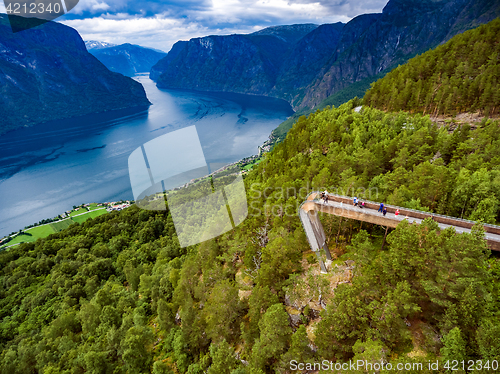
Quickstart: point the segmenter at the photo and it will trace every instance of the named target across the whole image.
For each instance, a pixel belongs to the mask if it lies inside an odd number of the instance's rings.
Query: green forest
[[[433,115],[455,115],[462,112],[479,112],[485,115],[499,114],[500,108],[500,41],[498,36],[500,32],[500,18],[487,24],[453,37],[449,42],[410,60],[404,65],[400,66],[387,74],[385,78],[375,82],[365,96],[365,104],[382,109],[393,111],[402,110]]]
[[[437,128],[426,116],[387,112],[365,107],[358,113],[352,110],[360,103],[353,100],[337,109],[328,109],[299,120],[284,141],[245,178],[251,217],[235,230],[194,247],[180,249],[169,213],[144,210],[134,207],[90,220],[33,243],[21,245],[1,254],[1,373],[243,373],[288,372],[291,359],[313,362],[324,359],[343,361],[358,357],[382,358],[391,362],[440,358],[494,359],[500,355],[499,287],[500,264],[487,250],[480,225],[470,234],[457,235],[447,230],[441,233],[433,221],[417,226],[402,224],[389,234],[386,249],[380,251],[381,228],[328,216],[322,218],[338,268],[326,276],[317,276],[317,268],[296,213],[303,187],[341,189],[352,195],[364,187],[376,200],[494,223],[498,221],[500,192],[500,130],[498,121],[485,120],[475,130],[465,125],[452,131]],[[352,277],[344,284],[340,270],[346,261],[355,261]]]
[[[0,253],[0,373],[68,374],[73,373],[165,373],[253,374],[304,372],[291,366],[292,361],[312,364],[327,360],[333,364],[359,361],[411,364],[414,370],[376,372],[447,373],[446,362],[454,359],[465,363],[477,373],[497,373],[493,363],[500,361],[500,260],[487,247],[481,223],[500,223],[500,122],[485,117],[480,123],[438,126],[422,113],[394,112],[373,108],[357,98],[336,108],[328,108],[297,120],[285,139],[244,177],[250,216],[238,227],[217,238],[186,248],[180,248],[170,211],[141,210],[138,206],[92,219],[31,243],[23,244]],[[470,234],[457,234],[451,229],[442,230],[430,219],[417,226],[403,222],[388,234],[385,246],[381,246],[385,228],[332,216],[321,216],[330,250],[335,258],[328,274],[322,274],[307,241],[296,211],[309,192],[322,189],[342,194],[478,221]],[[488,38],[488,27],[498,27],[498,21],[473,32]],[[475,110],[474,104],[459,103],[460,110]],[[428,363],[439,361],[439,370],[428,369]],[[372,103],[377,82],[365,101]],[[433,69],[423,87],[438,73]],[[367,372],[348,369],[328,372]]]

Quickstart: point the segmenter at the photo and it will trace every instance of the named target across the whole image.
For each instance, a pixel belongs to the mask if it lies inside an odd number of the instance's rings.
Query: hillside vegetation
[[[364,102],[368,105],[382,109],[393,111],[402,110],[434,115],[454,115],[461,112],[478,111],[486,116],[500,113],[500,18],[489,23],[456,36],[445,44],[412,59],[406,64],[398,67],[373,84],[371,89],[365,95]]]
[[[352,194],[361,192],[358,188],[373,188],[371,199],[492,222],[498,221],[500,190],[499,150],[500,130],[498,122],[484,120],[475,131],[465,126],[449,133],[421,115],[393,114],[365,107],[358,113],[353,110],[359,103],[352,101],[336,109],[328,109],[300,119],[282,143],[246,178],[250,218],[234,231],[194,247],[180,249],[169,212],[151,212],[134,207],[78,224],[35,243],[23,244],[0,254],[0,373],[166,373],[261,373],[290,372],[290,360],[317,362],[323,358],[343,362],[349,359],[385,359],[392,363],[465,358],[489,360],[499,357],[499,290],[500,264],[489,256],[480,226],[470,234],[456,235],[450,230],[440,231],[431,220],[420,226],[402,224],[388,236],[388,250],[380,251],[381,228],[373,226],[330,216],[322,217],[331,250],[341,259],[328,275],[319,276],[296,212],[309,187]],[[355,261],[354,278],[342,276],[347,258]]]
[[[390,232],[381,250],[385,228],[329,215],[321,216],[330,249],[335,259],[328,274],[320,274],[296,211],[311,190],[322,190],[489,223],[500,223],[500,122],[485,118],[473,128],[468,125],[438,127],[426,115],[403,112],[387,112],[364,105],[356,98],[336,108],[328,108],[298,119],[284,141],[276,146],[245,178],[250,217],[242,225],[218,238],[185,249],[179,246],[170,212],[141,210],[137,206],[92,219],[32,243],[23,244],[0,253],[0,373],[116,373],[168,373],[251,374],[304,372],[291,366],[291,361],[314,364],[328,359],[335,363],[361,360],[412,365],[406,373],[446,373],[451,360],[464,361],[478,373],[495,373],[500,355],[500,260],[489,252],[480,223],[468,234],[457,234],[451,229],[441,230],[430,218],[419,225],[401,224]],[[438,370],[430,370],[427,363],[440,361]],[[343,372],[366,372],[364,368]]]

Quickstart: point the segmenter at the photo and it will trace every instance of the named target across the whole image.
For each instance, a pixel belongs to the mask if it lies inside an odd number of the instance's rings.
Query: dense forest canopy
[[[498,306],[500,263],[489,255],[480,226],[472,234],[456,235],[448,229],[441,232],[431,220],[420,226],[402,225],[389,234],[387,250],[380,251],[381,228],[335,217],[322,217],[331,248],[338,258],[331,274],[319,276],[296,212],[303,186],[337,188],[351,195],[359,188],[376,188],[372,199],[490,222],[498,222],[500,129],[497,121],[485,120],[475,130],[465,125],[450,132],[420,115],[386,113],[365,106],[359,113],[353,110],[359,103],[353,100],[337,109],[328,109],[300,119],[288,135],[246,179],[251,218],[230,233],[194,247],[180,249],[169,212],[152,212],[134,207],[90,220],[32,244],[23,244],[0,254],[1,271],[0,332],[2,373],[188,373],[253,373],[290,371],[290,361],[346,360],[356,357],[380,356],[392,362],[452,357],[457,349],[468,358],[492,359],[500,355]],[[341,278],[345,260],[354,260],[353,277]],[[406,356],[416,350],[420,355]]]
[[[432,219],[415,226],[404,222],[388,234],[386,245],[381,249],[384,228],[332,216],[321,216],[329,246],[335,258],[328,274],[320,274],[297,215],[297,208],[309,191],[318,189],[490,223],[500,222],[500,122],[486,118],[473,127],[466,125],[439,127],[424,115],[386,112],[363,105],[357,98],[337,108],[329,108],[299,119],[287,136],[245,179],[250,217],[237,228],[217,238],[185,249],[179,246],[170,211],[154,212],[134,207],[90,220],[33,243],[23,244],[0,253],[0,373],[158,373],[256,374],[297,372],[290,362],[317,363],[324,359],[339,363],[355,360],[418,364],[440,361],[439,371],[444,373],[446,360],[500,360],[500,262],[488,250],[480,223],[468,234],[455,234],[451,229],[440,230]],[[405,373],[436,372],[426,367]],[[478,372],[495,372],[487,369],[476,368]]]
[[[478,111],[486,115],[499,114],[500,108],[500,19],[498,18],[489,23],[454,37],[447,43],[412,59],[408,63],[398,67],[373,84],[364,99],[366,104],[385,110],[403,110],[413,112],[421,112],[433,115],[443,114],[452,115],[463,112],[474,112]]]

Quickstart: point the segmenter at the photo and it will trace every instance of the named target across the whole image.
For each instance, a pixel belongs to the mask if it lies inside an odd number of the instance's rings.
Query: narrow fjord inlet
[[[212,163],[230,163],[258,153],[258,147],[264,143],[273,129],[294,112],[286,102],[277,99],[231,94],[216,94],[158,89],[146,74],[136,78],[145,88],[149,99],[153,104],[147,111],[122,118],[106,121],[102,115],[89,115],[80,119],[68,119],[13,131],[0,137],[0,203],[2,210],[0,217],[0,235],[3,236],[46,218],[56,216],[76,205],[89,202],[103,202],[133,199],[128,172],[127,159],[135,148],[150,140],[168,132],[193,125],[197,127],[207,160]],[[164,160],[168,163],[176,160]]]

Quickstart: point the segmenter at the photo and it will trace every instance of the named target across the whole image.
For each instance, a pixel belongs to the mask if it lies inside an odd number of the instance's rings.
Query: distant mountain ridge
[[[54,22],[48,22],[40,26],[14,34],[12,33],[7,15],[0,15],[0,133],[25,126],[29,126],[52,120],[70,118],[95,113],[134,108],[146,108],[150,103],[141,84],[131,79],[110,71],[93,56],[88,53],[84,43],[77,31],[64,25]]]
[[[293,25],[265,29],[249,35],[210,36],[202,38],[194,38],[187,42],[183,41],[176,43],[168,55],[157,63],[151,70],[151,78],[157,81],[159,87],[168,88],[186,88],[207,91],[224,91],[255,94],[268,94],[275,85],[284,57],[289,55],[297,41],[316,28],[316,25]]]
[[[308,31],[304,25],[293,25],[286,28],[272,28],[248,35],[210,36],[177,43],[165,58],[159,61],[151,70],[151,78],[157,81],[159,88],[181,88],[211,91],[225,91],[273,96],[289,101],[295,109],[314,108],[326,98],[357,82],[363,81],[367,89],[370,82],[411,58],[448,40],[453,36],[466,30],[488,22],[500,15],[500,2],[488,0],[390,0],[380,14],[367,14],[356,17],[345,25],[340,23],[315,27],[300,38],[288,38],[279,33],[297,34],[298,30]],[[256,37],[268,37],[259,41]]]
[[[85,41],[85,45],[88,51],[90,51],[94,49],[100,49],[112,47],[116,46],[116,44],[105,42],[90,40],[92,41]]]
[[[166,53],[161,51],[127,43],[119,45],[116,45],[108,47],[90,49],[89,52],[102,62],[109,70],[128,76],[132,76],[138,73],[145,72],[149,72],[153,66],[161,59],[167,55]]]
[[[274,36],[288,43],[292,43],[293,44],[297,42],[307,34],[311,32],[319,27],[319,25],[313,24],[296,24],[292,25],[286,25],[269,27],[251,34],[249,35],[269,35]]]

